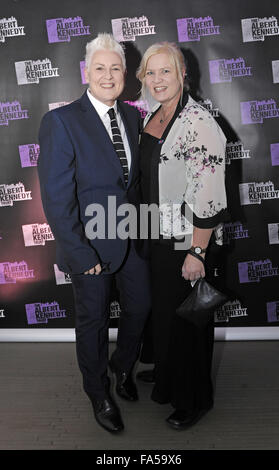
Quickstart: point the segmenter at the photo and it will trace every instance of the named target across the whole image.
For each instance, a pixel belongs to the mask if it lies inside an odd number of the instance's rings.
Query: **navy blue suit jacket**
[[[85,226],[91,217],[85,215],[86,206],[95,202],[105,208],[106,224],[107,229],[107,196],[116,196],[116,211],[120,204],[130,203],[138,206],[140,198],[138,150],[139,133],[141,120],[140,115],[136,109],[122,102],[118,102],[118,108],[125,126],[131,151],[131,165],[128,184],[125,186],[122,167],[111,140],[102,122],[85,92],[81,98],[68,105],[51,111],[44,115],[39,132],[40,154],[38,162],[38,168],[42,201],[46,217],[55,237],[57,252],[57,263],[60,270],[72,274],[82,273],[100,263],[109,263],[110,272],[115,272],[120,266],[126,254],[128,241],[116,237],[115,239],[101,238],[90,240],[86,237]],[[118,217],[118,221],[124,218]]]

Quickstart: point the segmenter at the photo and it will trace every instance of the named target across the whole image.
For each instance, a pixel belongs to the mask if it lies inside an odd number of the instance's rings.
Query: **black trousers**
[[[133,366],[138,357],[143,331],[147,316],[150,312],[150,273],[149,264],[136,253],[133,241],[130,241],[126,257],[120,269],[115,274],[85,275],[72,275],[72,283],[75,302],[76,318],[75,322],[77,359],[83,378],[84,390],[90,397],[101,400],[105,398],[107,386],[108,344],[109,312],[109,307],[113,276],[115,276],[120,295],[121,315],[118,328],[117,347],[113,354],[113,362],[119,370],[129,372]]]
[[[155,385],[152,392],[152,399],[159,403],[171,403],[175,409],[186,410],[200,409],[205,408],[213,404],[213,390],[211,378],[211,370],[214,339],[214,327],[213,322],[206,328],[198,328],[175,314],[176,309],[191,291],[190,281],[185,281],[181,274],[181,270],[185,257],[185,251],[176,251],[169,245],[161,245],[155,242],[152,245],[151,258],[152,312],[151,319],[153,330],[153,352],[155,368]]]

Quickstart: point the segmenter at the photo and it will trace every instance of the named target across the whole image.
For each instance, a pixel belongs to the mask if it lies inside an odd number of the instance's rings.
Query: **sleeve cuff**
[[[207,218],[201,218],[197,217],[193,212],[193,223],[194,227],[200,228],[203,229],[214,228],[222,222],[227,222],[230,220],[230,216],[228,211],[227,209],[223,209],[215,215],[211,217]]]

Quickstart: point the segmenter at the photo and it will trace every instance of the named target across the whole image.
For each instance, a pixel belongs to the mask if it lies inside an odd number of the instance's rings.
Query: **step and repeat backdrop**
[[[221,126],[227,138],[226,164],[228,201],[231,218],[223,227],[224,246],[216,251],[214,273],[231,293],[231,300],[215,313],[216,327],[279,326],[279,54],[279,4],[273,1],[183,0],[121,0],[121,2],[92,0],[47,0],[1,0],[0,13],[0,302],[0,329],[27,328],[73,328],[75,316],[70,276],[60,271],[55,263],[55,241],[42,209],[36,163],[39,155],[38,132],[41,118],[47,111],[67,104],[80,97],[86,89],[84,74],[85,45],[100,32],[109,32],[125,46],[128,70],[125,90],[121,99],[138,108],[143,118],[151,105],[139,95],[140,85],[134,76],[143,53],[151,43],[166,40],[176,42],[182,50],[187,63],[188,87],[190,94],[207,108]],[[116,287],[111,300],[111,327],[116,327],[121,308]]]

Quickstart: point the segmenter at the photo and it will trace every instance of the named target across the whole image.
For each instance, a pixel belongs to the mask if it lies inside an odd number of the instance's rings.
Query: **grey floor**
[[[125,450],[194,449],[198,450],[227,449],[279,449],[279,343],[275,341],[260,342],[215,342],[213,375],[216,383],[215,408],[190,430],[176,431],[167,426],[165,419],[171,412],[171,406],[153,403],[149,398],[151,387],[145,384],[138,383],[140,399],[137,403],[127,403],[118,399],[126,429],[122,434],[114,436],[108,433],[98,426],[94,420],[91,404],[82,390],[81,379],[76,360],[74,343],[0,343],[0,450],[72,449]],[[138,370],[144,367],[141,363]],[[114,343],[109,348],[114,349]]]

